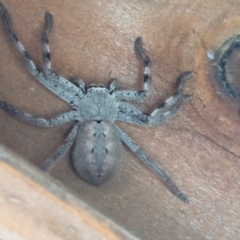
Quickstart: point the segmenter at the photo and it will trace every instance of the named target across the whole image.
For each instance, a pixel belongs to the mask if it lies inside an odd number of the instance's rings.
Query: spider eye
[[[96,88],[98,86],[95,84],[91,84],[87,87],[90,88]]]
[[[92,88],[107,88],[102,84],[98,84],[100,85],[95,84],[91,84],[87,87]]]
[[[108,90],[105,86],[100,84],[101,85],[91,84],[88,86],[88,89],[90,92],[95,91],[108,91]]]

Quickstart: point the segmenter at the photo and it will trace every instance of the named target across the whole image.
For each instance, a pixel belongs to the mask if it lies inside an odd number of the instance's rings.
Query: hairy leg
[[[46,12],[45,15],[45,24],[43,32],[41,42],[42,42],[42,46],[43,64],[43,69],[45,74],[48,75],[51,73],[51,58],[49,44],[49,38],[53,25],[53,19],[52,15],[48,12]]]
[[[24,113],[18,110],[11,105],[5,102],[1,101],[0,102],[0,108],[7,112],[9,114],[28,123],[39,126],[44,127],[52,127],[66,123],[70,121],[77,120],[77,113],[73,110],[70,111],[62,114],[49,120],[41,118],[37,118],[26,113]]]
[[[117,90],[116,93],[116,97],[120,100],[124,100],[133,101],[146,99],[149,95],[151,90],[151,61],[149,57],[148,57],[143,49],[142,44],[142,39],[143,38],[139,37],[135,40],[134,49],[136,54],[141,58],[145,65],[144,72],[144,84],[143,91],[137,91],[121,90]]]
[[[64,144],[58,148],[53,157],[46,160],[42,166],[41,165],[42,170],[43,170],[47,171],[52,165],[56,163],[57,160],[67,151],[68,151],[73,144],[76,138],[78,132],[79,126],[79,125],[77,122],[73,127],[65,140]]]
[[[116,126],[119,133],[121,139],[137,156],[152,170],[159,176],[164,183],[167,188],[178,198],[182,201],[187,203],[190,201],[189,200],[185,194],[180,191],[174,183],[169,177],[164,170],[151,160],[149,158],[139,146],[135,143],[133,139],[132,139],[124,132],[118,127]]]
[[[185,102],[190,100],[192,96],[188,95],[183,95],[183,86],[187,80],[191,78],[194,74],[191,72],[186,72],[179,78],[177,91],[174,95],[169,98],[149,115],[149,116],[143,113],[142,112],[131,105],[123,102],[120,103],[119,106],[120,111],[118,115],[117,120],[123,121],[134,124],[144,126],[151,126],[156,125],[173,116],[179,109],[181,105]]]
[[[67,80],[57,74],[53,72],[50,73],[50,58],[44,57],[44,66],[46,73],[40,72],[36,67],[34,63],[25,49],[18,39],[14,31],[12,22],[9,14],[7,10],[1,2],[0,5],[0,16],[2,20],[5,31],[10,40],[14,45],[18,51],[28,70],[36,79],[56,95],[73,106],[76,106],[78,103],[80,98],[84,95],[80,89],[76,86]],[[51,24],[52,24],[50,15],[46,13],[46,23],[43,35],[47,36],[47,40],[51,30]],[[43,54],[47,55],[48,49],[48,44],[42,41]]]

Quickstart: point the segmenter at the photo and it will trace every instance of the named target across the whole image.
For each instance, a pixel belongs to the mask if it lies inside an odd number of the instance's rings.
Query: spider
[[[28,123],[42,127],[52,127],[72,121],[75,121],[75,123],[67,136],[63,145],[58,148],[53,156],[44,162],[42,169],[46,171],[67,151],[73,146],[72,155],[72,164],[75,171],[80,178],[93,185],[97,186],[103,184],[112,177],[121,164],[122,142],[128,146],[147,166],[157,174],[169,190],[178,198],[184,202],[189,202],[188,197],[180,191],[164,170],[151,160],[137,144],[122,130],[113,122],[118,121],[123,121],[131,124],[150,127],[158,124],[162,122],[175,114],[183,103],[191,99],[191,95],[184,95],[182,90],[185,82],[192,77],[193,72],[186,72],[179,77],[176,93],[169,98],[149,115],[147,115],[125,101],[136,101],[148,99],[151,89],[151,61],[143,49],[142,44],[142,38],[138,37],[135,41],[134,48],[135,52],[145,64],[144,69],[143,90],[139,91],[123,90],[116,90],[116,80],[111,82],[108,88],[102,85],[91,84],[87,87],[83,80],[75,78],[72,83],[51,70],[51,65],[49,45],[49,38],[53,25],[53,18],[51,14],[47,12],[45,14],[45,24],[42,36],[43,71],[38,70],[23,46],[19,41],[14,31],[10,16],[4,5],[0,3],[0,14],[6,34],[19,52],[28,70],[36,79],[57,96],[65,101],[71,106],[71,110],[49,120],[32,116],[29,114],[21,112],[8,103],[0,100],[0,108],[9,114]]]

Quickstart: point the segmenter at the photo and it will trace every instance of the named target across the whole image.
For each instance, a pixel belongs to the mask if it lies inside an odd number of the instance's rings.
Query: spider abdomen
[[[112,123],[103,121],[88,121],[90,122],[83,123],[80,127],[74,144],[73,153],[73,166],[78,175],[83,179],[89,183],[93,185],[100,185],[107,181],[116,171],[120,167],[121,161],[121,156],[122,148],[121,141],[118,134],[116,127]]]

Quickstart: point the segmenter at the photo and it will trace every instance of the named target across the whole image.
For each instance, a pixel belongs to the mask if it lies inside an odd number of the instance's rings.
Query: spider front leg
[[[0,13],[3,23],[5,30],[7,33],[11,41],[15,46],[19,52],[25,63],[29,71],[35,76],[38,74],[38,70],[23,46],[19,41],[18,38],[14,32],[12,22],[8,12],[7,11],[3,4],[0,3]],[[51,14],[47,12],[45,15],[45,21],[46,21],[42,37],[42,43],[43,61],[43,65],[44,73],[47,75],[51,73],[50,50],[49,52],[48,38],[51,32],[53,24],[53,19]]]
[[[42,42],[42,46],[43,64],[43,69],[45,74],[48,75],[51,73],[51,58],[49,44],[49,38],[53,25],[53,19],[52,15],[48,12],[46,12],[45,15],[45,24],[44,29],[41,40]]]
[[[143,91],[135,91],[121,90],[117,90],[116,93],[116,97],[120,100],[134,101],[141,100],[148,98],[148,97],[150,93],[152,84],[151,81],[152,77],[151,76],[151,61],[143,49],[142,44],[142,39],[143,38],[139,37],[135,40],[134,49],[136,54],[141,58],[145,65],[144,72],[144,82]]]
[[[158,108],[154,110],[148,118],[148,125],[152,126],[157,124],[171,117],[178,111],[180,107],[183,103],[192,99],[193,98],[189,95],[184,95],[183,92],[183,87],[186,81],[190,79],[193,75],[195,73],[191,72],[185,72],[178,80],[178,84],[177,91],[173,96],[169,98]]]
[[[177,187],[164,170],[151,160],[149,158],[140,147],[136,144],[134,140],[130,138],[127,134],[118,127],[116,126],[119,133],[121,139],[133,152],[137,154],[142,161],[160,177],[164,182],[164,183],[169,190],[179,199],[184,202],[188,203],[189,201],[188,197],[177,188]]]
[[[185,82],[193,76],[193,72],[185,72],[178,80],[178,85],[177,90],[175,94],[169,98],[149,115],[149,116],[143,113],[139,110],[134,107],[126,103],[122,102],[118,105],[120,110],[117,119],[118,120],[124,121],[133,124],[143,126],[151,126],[156,125],[160,123],[174,115],[179,109],[182,104],[187,101],[191,99],[191,95],[184,95],[182,91],[184,86]]]
[[[48,40],[53,24],[52,14],[46,13],[45,17],[45,21],[46,21],[42,37],[43,64],[44,72],[40,72],[36,67],[34,63],[25,49],[18,39],[17,35],[15,34],[12,22],[9,14],[7,10],[1,2],[0,4],[0,17],[2,21],[5,31],[10,40],[14,45],[18,51],[28,70],[37,80],[56,95],[71,105],[75,106],[78,104],[80,97],[81,99],[84,95],[80,89],[76,86],[64,78],[53,72],[51,72],[50,51],[49,52]]]
[[[31,59],[21,43],[19,42],[18,38],[14,32],[12,22],[8,12],[2,3],[0,3],[0,14],[3,24],[5,30],[11,42],[12,42],[19,52],[29,71],[35,76],[39,73],[39,72],[35,66],[35,65]]]

